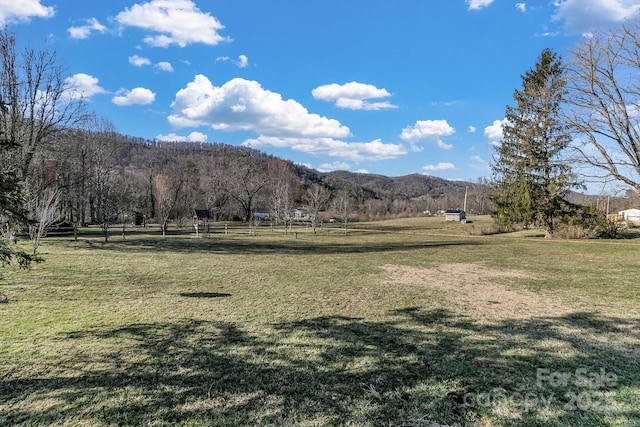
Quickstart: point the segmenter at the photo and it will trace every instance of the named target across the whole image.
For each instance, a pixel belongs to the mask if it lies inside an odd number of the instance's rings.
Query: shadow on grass
[[[246,236],[239,238],[227,237],[205,238],[191,238],[182,236],[163,239],[138,237],[122,241],[115,241],[107,243],[89,241],[85,242],[88,248],[99,250],[128,251],[147,250],[167,252],[220,254],[263,254],[276,253],[289,256],[304,255],[309,253],[320,254],[348,254],[414,250],[430,248],[435,249],[443,247],[460,246],[473,246],[485,244],[479,240],[453,239],[441,239],[430,241],[404,241],[400,238],[392,239],[378,239],[374,242],[368,242],[358,238],[351,239],[347,238],[338,243],[316,242],[312,238],[306,239],[285,238],[263,239]]]
[[[0,425],[28,424],[34,425],[88,423],[99,425],[315,425],[408,426],[459,425],[595,426],[618,425],[639,425],[640,371],[638,351],[625,343],[638,339],[639,321],[597,316],[590,313],[575,313],[570,316],[507,321],[484,325],[444,310],[426,311],[415,307],[392,312],[390,320],[378,322],[339,316],[329,316],[279,324],[256,335],[227,322],[195,320],[133,325],[113,330],[78,331],[58,337],[69,348],[80,348],[75,354],[62,354],[51,374],[32,378],[27,370],[1,378]],[[579,379],[603,374],[609,379],[584,385]],[[593,338],[594,329],[604,331],[609,342]],[[80,350],[89,343],[100,344],[94,350]]]
[[[206,292],[183,292],[178,294],[182,297],[195,298],[214,298],[229,297],[232,295],[228,293]]]

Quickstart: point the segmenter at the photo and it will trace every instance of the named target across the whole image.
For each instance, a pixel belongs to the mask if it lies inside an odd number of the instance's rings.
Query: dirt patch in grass
[[[450,309],[455,310],[487,322],[509,319],[524,319],[539,317],[564,315],[576,310],[567,301],[557,295],[539,293],[523,289],[516,289],[518,281],[532,279],[528,273],[516,270],[502,270],[492,269],[480,264],[472,263],[450,263],[431,268],[424,268],[396,265],[386,265],[382,267],[388,276],[387,283],[405,285],[435,290],[442,293],[451,305]]]

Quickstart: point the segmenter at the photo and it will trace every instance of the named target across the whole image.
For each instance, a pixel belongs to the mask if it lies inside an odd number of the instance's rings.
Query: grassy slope
[[[76,243],[67,238],[45,239],[41,251],[47,261],[29,271],[3,270],[0,289],[11,301],[0,306],[0,425],[310,425],[638,425],[640,396],[640,286],[637,281],[638,240],[598,241],[552,241],[526,236],[479,236],[482,220],[463,225],[424,218],[357,225],[346,237],[338,227],[313,235],[302,227],[296,235],[262,228],[256,237],[243,228],[205,238],[175,234],[164,240],[143,230],[129,231],[125,241],[115,235],[107,245],[98,236],[84,235]],[[540,296],[543,306],[528,305],[530,312],[511,316],[499,294],[483,301],[481,292],[466,300],[451,289],[480,291],[483,286],[499,286],[507,295]],[[468,264],[479,272],[518,271],[519,275],[490,275],[477,282],[455,272],[436,278],[434,268]],[[539,368],[567,376],[567,381],[536,383]],[[400,266],[416,275],[390,278],[385,266]],[[594,384],[580,382],[580,375],[590,376]]]

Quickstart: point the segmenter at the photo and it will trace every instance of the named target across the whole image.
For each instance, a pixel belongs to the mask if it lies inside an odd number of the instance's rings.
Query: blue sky
[[[396,176],[419,173],[451,179],[471,180],[490,175],[489,162],[500,137],[506,104],[513,104],[513,90],[521,87],[520,76],[533,66],[542,49],[551,48],[563,57],[581,38],[604,26],[618,25],[640,13],[640,0],[539,0],[524,2],[508,0],[109,0],[0,0],[0,21],[16,34],[19,46],[55,49],[75,93],[82,93],[92,111],[112,122],[120,133],[149,139],[207,141],[249,146],[324,171],[337,169]]]

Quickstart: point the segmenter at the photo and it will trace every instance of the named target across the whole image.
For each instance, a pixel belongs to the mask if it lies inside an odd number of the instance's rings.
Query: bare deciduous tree
[[[350,191],[345,190],[338,191],[333,200],[333,208],[342,218],[344,230],[344,234],[346,235],[348,231],[348,227],[349,215],[352,205],[352,197]]]
[[[55,160],[43,159],[34,159],[31,164],[28,182],[29,191],[27,201],[27,206],[31,220],[28,226],[29,235],[32,242],[34,256],[40,244],[41,239],[46,233],[47,228],[51,225],[58,219],[57,208],[59,201],[59,192],[57,184],[57,163]]]
[[[238,157],[235,164],[231,165],[228,178],[228,188],[232,198],[239,203],[243,213],[244,221],[250,221],[253,215],[255,199],[267,184],[267,177],[264,168],[260,159],[253,157],[253,151],[247,157]]]
[[[636,22],[608,32],[602,32],[585,39],[572,53],[571,60],[568,65],[568,94],[565,98],[568,103],[567,120],[576,135],[574,147],[584,167],[581,171],[585,176],[607,181],[617,181],[640,191],[640,110],[638,106],[640,99],[640,32],[640,24]]]
[[[194,209],[198,208],[200,183],[200,178],[197,165],[193,161],[189,160],[180,165],[174,172],[174,182],[179,183],[179,187],[176,193],[176,199],[173,210],[174,217],[178,226],[183,227],[192,216]]]
[[[311,224],[314,234],[316,233],[317,228],[319,221],[319,213],[325,206],[329,199],[330,195],[328,191],[318,184],[312,184],[307,190],[304,197],[310,218]]]
[[[157,219],[160,225],[163,237],[166,237],[166,234],[171,213],[175,205],[179,189],[179,185],[175,182],[173,178],[168,175],[157,175],[154,179],[154,184],[156,207],[156,211]]]
[[[89,170],[90,202],[93,220],[101,226],[106,241],[108,241],[108,234],[110,226],[119,220],[126,204],[127,188],[123,166],[120,162],[121,153],[115,137],[115,129],[111,123],[104,119],[94,117],[85,124],[88,130],[89,146]]]
[[[64,77],[64,69],[59,63],[55,51],[26,49],[20,55],[16,50],[15,36],[5,28],[0,33],[0,99],[8,105],[0,115],[0,125],[5,133],[6,138],[18,144],[19,149],[11,153],[11,164],[15,165],[23,178],[28,176],[30,164],[38,149],[51,140],[54,133],[73,127],[84,118],[84,103],[81,97],[73,94],[73,84],[71,80]]]
[[[57,188],[49,185],[46,189],[30,194],[28,204],[29,210],[32,216],[32,222],[29,226],[29,234],[33,247],[33,252],[35,255],[40,245],[41,239],[45,236],[47,228],[53,224],[57,219],[56,209],[59,202],[59,193]]]
[[[271,199],[271,210],[273,218],[276,222],[282,221],[286,228],[291,219],[291,211],[293,207],[294,190],[296,185],[296,176],[292,164],[286,160],[276,159],[269,162],[267,169]]]

